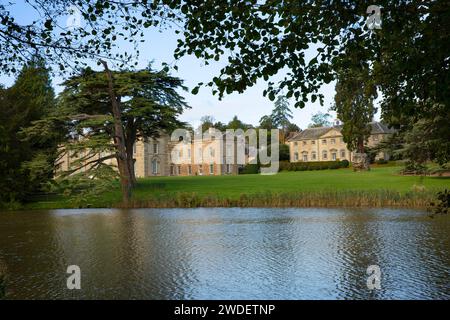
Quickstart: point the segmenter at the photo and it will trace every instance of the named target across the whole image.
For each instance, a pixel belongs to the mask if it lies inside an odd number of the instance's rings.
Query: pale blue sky
[[[202,87],[197,95],[193,95],[189,92],[182,92],[192,109],[185,111],[181,119],[197,126],[201,117],[205,115],[211,115],[218,121],[226,123],[236,114],[243,122],[257,125],[261,117],[271,112],[274,103],[261,94],[266,87],[266,82],[262,80],[241,94],[226,95],[220,102],[217,96],[212,95],[210,88]],[[154,29],[145,31],[145,42],[141,44],[140,49],[139,67],[145,67],[150,61],[154,61],[154,68],[160,67],[162,62],[174,63],[173,53],[177,43],[177,36],[172,28],[160,32]],[[208,82],[218,74],[223,62],[212,62],[206,67],[202,61],[192,57],[184,57],[177,61],[178,71],[173,71],[173,75],[183,79],[190,90],[199,82]],[[320,106],[318,102],[314,103],[308,102],[305,108],[301,109],[292,108],[294,118],[291,120],[303,129],[308,126],[312,114],[318,111],[327,112],[333,101],[334,93],[334,83],[322,87],[321,92],[325,95],[324,106]],[[15,13],[16,19],[26,21],[30,19],[30,12],[18,7]],[[0,76],[0,84],[11,85],[13,77]],[[58,85],[63,78],[57,77],[52,80],[58,93],[61,89]],[[123,50],[132,49],[125,43],[119,48]],[[314,54],[315,50],[311,49],[310,55]],[[269,80],[277,80],[276,77]]]

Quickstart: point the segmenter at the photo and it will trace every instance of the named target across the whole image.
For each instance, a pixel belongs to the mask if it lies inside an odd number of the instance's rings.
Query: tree
[[[432,107],[434,111],[430,117],[421,119],[414,123],[411,129],[407,131],[403,134],[404,142],[403,147],[400,151],[404,158],[408,159],[413,167],[417,165],[420,166],[424,165],[426,161],[435,160],[439,165],[444,166],[450,161],[450,129],[448,124],[450,123],[450,113],[447,112],[443,117],[442,115],[446,107],[442,105],[436,105]]]
[[[290,123],[290,119],[294,118],[293,117],[290,107],[288,99],[284,96],[280,94],[275,102],[274,107],[272,111],[271,117],[275,126],[279,128],[282,128],[285,133],[287,127]]]
[[[201,124],[200,125],[201,130],[203,130],[204,131],[214,127],[214,122],[215,120],[213,116],[209,115],[204,115],[206,116],[202,116],[200,120]]]
[[[240,121],[236,115],[232,118],[232,120],[227,124],[227,128],[230,129],[235,129],[233,130],[241,129],[245,130],[251,128],[252,126],[248,124],[243,123],[241,120]]]
[[[82,166],[89,165],[90,169],[96,169],[107,160],[113,158],[117,160],[120,175],[124,202],[129,200],[131,189],[137,181],[134,174],[133,146],[138,138],[146,139],[153,136],[158,136],[161,130],[171,130],[185,125],[176,118],[188,106],[182,97],[175,91],[179,88],[185,89],[180,79],[171,76],[162,71],[156,72],[149,68],[137,71],[131,71],[127,70],[114,72],[98,72],[88,68],[81,75],[72,77],[64,83],[65,88],[60,97],[60,104],[61,112],[68,121],[71,133],[83,138],[76,143],[66,143],[67,151],[90,150],[81,160]],[[99,153],[105,156],[98,157]],[[78,167],[71,170],[76,171]]]
[[[275,124],[271,115],[266,115],[262,117],[261,118],[259,121],[259,128],[269,130],[274,129],[276,128],[276,124]]]
[[[336,87],[334,110],[337,112],[337,117],[343,122],[342,133],[344,141],[350,151],[356,151],[359,153],[364,153],[364,146],[371,132],[371,128],[370,124],[376,111],[373,102],[377,96],[376,87],[373,82],[370,72],[367,66],[358,66],[355,62],[352,66],[341,71]]]
[[[286,129],[288,133],[293,132],[299,132],[301,131],[300,126],[299,128],[296,124],[292,123],[289,123]]]
[[[311,124],[310,122],[309,128],[322,127],[332,126],[331,125],[331,121],[330,123],[329,119],[331,116],[331,115],[327,113],[323,113],[319,111],[319,112],[316,113],[312,115],[311,120]]]
[[[32,134],[34,123],[53,114],[55,105],[54,94],[50,79],[49,71],[42,60],[36,57],[33,61],[22,68],[13,86],[0,89],[0,165],[2,174],[0,178],[0,201],[5,202],[26,201],[32,195],[41,190],[42,185],[51,179],[53,175],[53,164],[56,158],[56,150],[60,136],[58,132],[51,132],[44,137],[38,137]]]

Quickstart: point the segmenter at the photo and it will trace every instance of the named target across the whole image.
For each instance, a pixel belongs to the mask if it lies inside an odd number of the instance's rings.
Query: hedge
[[[305,162],[293,162],[293,163],[285,161],[280,161],[280,171],[298,171],[319,170],[334,169],[345,168],[349,168],[349,160],[343,160],[341,161],[327,161]]]

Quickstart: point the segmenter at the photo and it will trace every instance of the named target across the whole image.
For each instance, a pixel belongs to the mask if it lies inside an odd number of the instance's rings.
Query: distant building
[[[233,175],[238,173],[238,165],[236,159],[237,152],[235,143],[226,140],[226,134],[222,134],[217,137],[212,136],[206,139],[193,139],[188,143],[180,143],[180,141],[172,141],[168,134],[162,133],[160,137],[141,139],[135,143],[133,149],[134,167],[136,177],[171,176],[212,175]],[[85,150],[76,155],[67,153],[56,163],[56,172],[68,171],[72,168],[80,166],[79,159],[89,151]],[[113,158],[104,162],[117,168],[117,161]],[[81,168],[74,173],[82,172],[89,169],[88,160],[85,167]],[[91,160],[105,156],[106,154],[95,154]],[[234,148],[234,152],[230,152],[230,148]],[[174,156],[180,161],[175,161]]]
[[[345,160],[352,161],[354,153],[349,151],[341,133],[342,125],[337,125],[332,127],[327,127],[309,128],[289,136],[288,143],[290,147],[290,162],[295,162],[326,161]],[[386,125],[379,122],[371,122],[371,132],[366,145],[371,148],[385,139],[395,131],[388,128]],[[376,155],[376,159],[389,159],[389,155],[383,151]]]

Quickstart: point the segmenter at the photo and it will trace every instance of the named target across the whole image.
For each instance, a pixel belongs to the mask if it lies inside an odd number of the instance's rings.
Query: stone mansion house
[[[136,177],[167,176],[216,175],[232,175],[238,173],[238,165],[236,159],[236,147],[234,143],[230,143],[226,138],[226,133],[216,137],[212,135],[209,139],[193,139],[188,143],[180,143],[180,141],[173,141],[168,133],[161,133],[159,137],[149,138],[145,140],[141,139],[135,143],[133,149],[134,167]],[[67,151],[56,164],[56,172],[68,171],[76,165],[77,169],[80,165],[78,160],[89,151],[84,151],[80,155],[70,154]],[[117,167],[117,163],[115,159],[109,159],[103,163]],[[88,161],[86,161],[86,165],[74,173],[84,172],[89,168]],[[106,156],[104,154],[94,154],[94,157]],[[234,152],[230,152],[230,148],[234,148]],[[174,155],[178,160],[174,161]],[[232,154],[231,158],[228,154]]]
[[[353,157],[353,153],[348,150],[341,133],[342,126],[338,125],[331,127],[327,127],[309,128],[299,132],[291,134],[288,139],[288,143],[290,148],[290,162],[326,161],[345,160],[352,161]],[[376,145],[381,141],[394,132],[394,130],[390,129],[382,123],[378,122],[371,122],[371,133],[367,143],[368,148]],[[389,155],[381,151],[375,158],[389,160]]]
[[[242,166],[249,163],[255,157],[249,155],[249,147],[245,144],[245,151],[240,152],[242,156],[237,162],[238,148],[234,140],[228,139],[227,133],[216,135],[210,134],[207,139],[192,139],[188,142],[173,141],[168,133],[161,133],[159,137],[145,139],[141,139],[135,143],[133,150],[135,177],[169,176],[220,175],[236,175]],[[309,128],[299,132],[291,133],[287,141],[290,148],[290,162],[311,161],[332,161],[346,159],[350,161],[353,159],[353,153],[348,150],[341,133],[342,126]],[[385,125],[378,122],[371,122],[372,131],[367,144],[370,148],[375,145],[394,132]],[[56,164],[56,172],[67,171],[74,167],[79,168],[80,155],[65,153]],[[377,159],[389,160],[389,155],[381,152],[377,155]],[[115,159],[108,159],[105,163],[113,166],[117,165]],[[82,172],[88,169],[89,164],[75,172]],[[105,156],[105,154],[100,155],[94,154],[95,157]]]

